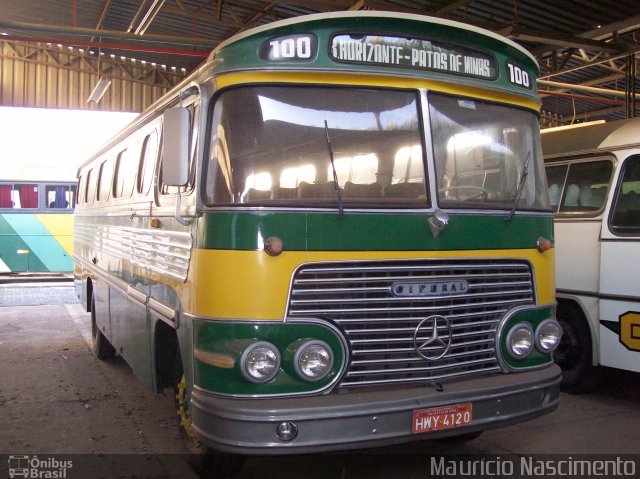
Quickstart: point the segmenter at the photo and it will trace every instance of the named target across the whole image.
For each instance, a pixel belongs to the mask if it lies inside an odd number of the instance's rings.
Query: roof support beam
[[[9,22],[0,20],[0,29],[7,31],[24,31],[33,33],[41,33],[97,37],[124,40],[128,40],[140,44],[141,42],[150,43],[160,43],[178,45],[186,45],[206,48],[211,49],[218,45],[221,41],[198,38],[185,37],[162,35],[154,35],[150,34],[143,37],[130,33],[115,31],[53,25],[25,23],[19,22]]]

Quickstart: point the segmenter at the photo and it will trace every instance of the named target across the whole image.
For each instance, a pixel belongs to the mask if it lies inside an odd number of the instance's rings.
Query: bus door
[[[640,271],[640,154],[625,159],[620,165],[608,215],[603,219],[599,290],[600,298],[600,363],[605,366],[640,372],[640,280],[638,272]]]

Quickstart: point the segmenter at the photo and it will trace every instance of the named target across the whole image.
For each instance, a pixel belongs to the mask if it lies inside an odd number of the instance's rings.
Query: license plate
[[[413,410],[412,432],[415,434],[434,431],[456,428],[471,424],[473,415],[473,407],[471,403]]]

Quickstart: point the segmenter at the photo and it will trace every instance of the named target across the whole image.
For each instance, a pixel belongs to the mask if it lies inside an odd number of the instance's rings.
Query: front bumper
[[[218,450],[240,454],[286,454],[344,450],[389,445],[468,433],[523,422],[556,409],[559,399],[560,369],[555,365],[539,370],[463,380],[444,384],[444,391],[437,391],[429,386],[379,391],[351,391],[320,396],[285,398],[245,399],[216,396],[196,387],[191,395],[191,416],[193,427],[205,445]],[[417,409],[466,403],[473,403],[473,421],[466,427],[412,435],[412,413]],[[276,437],[276,426],[285,421],[293,423],[298,427],[298,434],[292,441],[284,442]]]

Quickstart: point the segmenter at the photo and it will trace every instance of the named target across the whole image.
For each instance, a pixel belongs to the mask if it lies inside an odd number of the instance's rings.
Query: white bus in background
[[[558,306],[557,315],[565,334],[554,356],[563,371],[563,383],[565,390],[576,393],[589,391],[596,384],[597,372],[594,367],[599,365],[640,372],[640,118],[573,127],[543,130],[542,141],[550,200],[557,213],[555,223],[556,281]]]

